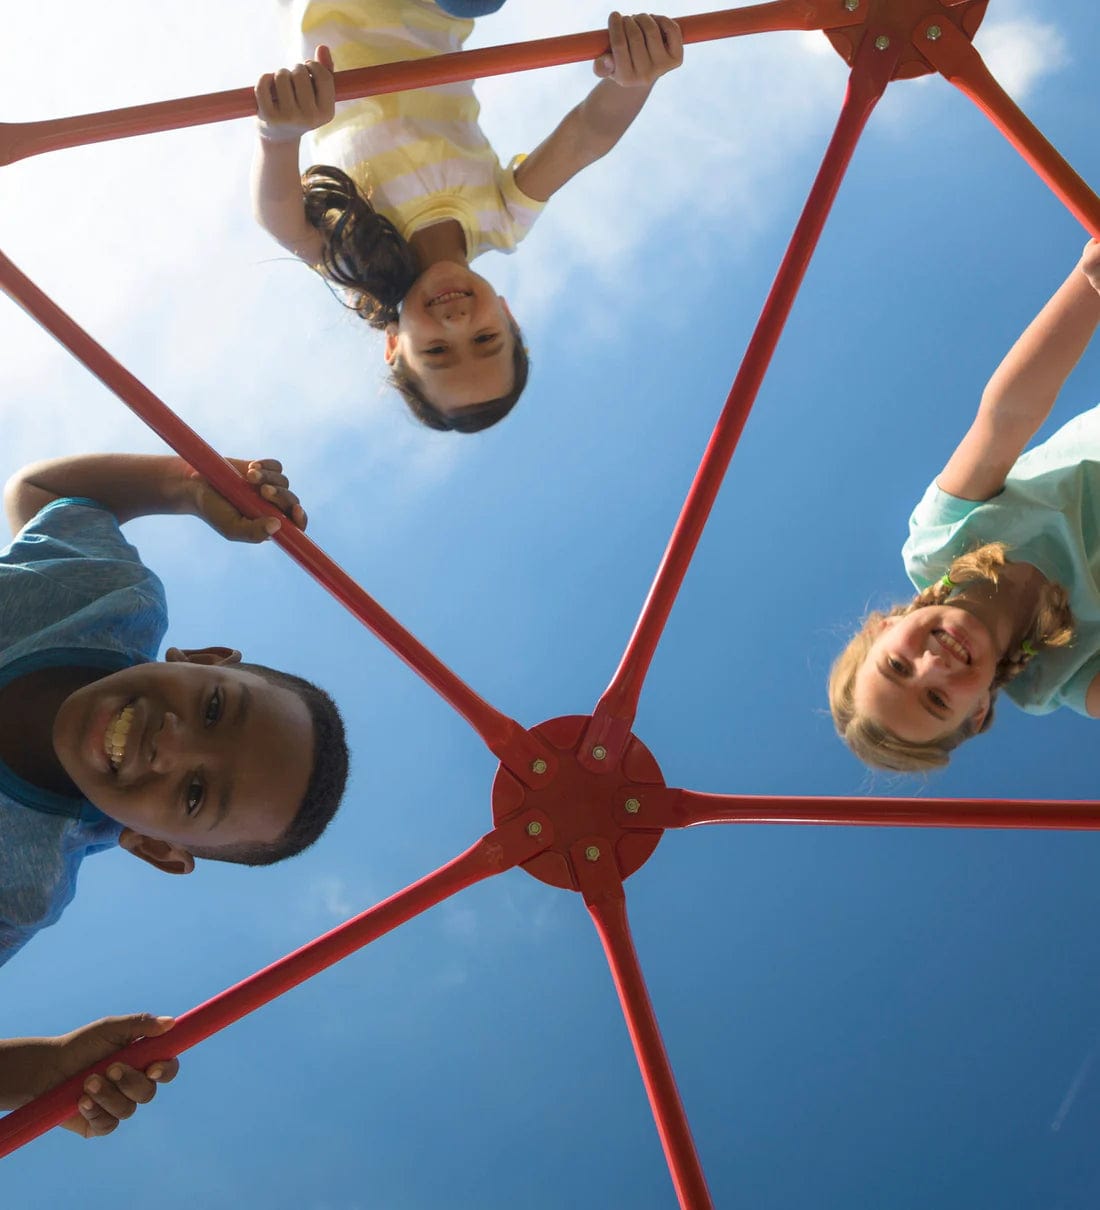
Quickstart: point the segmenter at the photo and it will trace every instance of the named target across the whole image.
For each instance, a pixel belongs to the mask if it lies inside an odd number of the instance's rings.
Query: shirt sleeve
[[[104,506],[90,499],[74,497],[63,497],[49,503],[27,522],[2,557],[4,562],[28,565],[64,557],[121,560],[141,565],[140,553],[123,537],[117,517]]]
[[[1050,709],[1063,705],[1082,715],[1089,717],[1086,705],[1087,692],[1093,681],[1100,673],[1100,652],[1097,652],[1071,677],[1058,689],[1051,702]]]
[[[981,502],[962,499],[945,492],[933,481],[913,511],[909,523],[909,536],[903,547],[902,554],[906,572],[916,588],[923,591],[943,576],[958,552],[954,549],[953,539],[959,526]]]
[[[509,220],[511,237],[516,245],[525,237],[547,204],[531,198],[522,191],[516,182],[515,171],[526,158],[525,153],[513,157],[507,167],[499,170],[497,181],[505,212]]]

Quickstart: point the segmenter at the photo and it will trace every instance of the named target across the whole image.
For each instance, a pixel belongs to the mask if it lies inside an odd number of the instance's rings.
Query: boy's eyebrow
[[[208,832],[217,827],[225,818],[228,812],[232,791],[232,780],[227,778],[223,783],[215,816],[207,828]],[[247,685],[242,684],[239,688],[238,703],[233,718],[233,725],[238,728],[243,724],[247,717],[251,702],[251,692]]]

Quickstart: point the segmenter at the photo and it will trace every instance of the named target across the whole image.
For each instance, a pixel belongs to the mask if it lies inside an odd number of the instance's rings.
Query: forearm
[[[262,137],[257,140],[252,166],[251,187],[254,215],[259,224],[281,244],[296,255],[308,260],[319,241],[319,235],[306,218],[299,164],[299,138],[274,141]]]
[[[42,508],[58,498],[72,496],[91,498],[112,511],[121,523],[145,515],[195,513],[195,496],[189,466],[180,458],[173,456],[110,454],[90,454],[39,462],[24,467],[9,480],[4,493],[4,506],[12,529],[15,533]]]
[[[1078,266],[1022,334],[991,377],[982,396],[980,412],[997,423],[1028,432],[1022,443],[1027,443],[1047,417],[1064,383],[1086,349],[1100,322],[1100,296]]]
[[[551,134],[521,163],[516,173],[516,184],[530,197],[538,201],[546,201],[574,176],[612,149],[640,111],[652,90],[652,86],[623,88],[609,80],[602,80],[591,92],[587,98],[568,113]]]
[[[52,1070],[51,1062],[55,1054],[55,1039],[45,1038],[0,1039],[0,1111],[18,1108],[37,1095],[38,1091],[49,1083],[49,1074]]]

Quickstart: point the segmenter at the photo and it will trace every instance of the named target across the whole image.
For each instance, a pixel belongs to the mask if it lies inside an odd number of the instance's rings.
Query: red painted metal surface
[[[912,32],[922,21],[942,27],[949,25],[961,31],[961,36],[968,40],[974,36],[985,14],[989,0],[861,0],[856,10],[866,4],[868,14],[866,26],[826,30],[829,40],[849,65],[854,63],[857,50],[869,31],[873,39],[885,37],[899,46],[899,57],[892,79],[909,79],[932,73],[937,69],[922,52],[922,48],[912,36]]]
[[[304,534],[286,522],[273,538],[288,554],[425,681],[469,723],[489,747],[520,779],[536,786],[552,774],[555,757],[518,724],[489,705],[404,628]],[[281,516],[238,472],[38,288],[7,257],[0,253],[0,287],[59,341],[173,449],[205,477],[244,514]],[[547,761],[546,775],[536,775],[530,770],[534,759]]]
[[[582,747],[581,762],[592,770],[591,751],[599,745],[616,754],[634,721],[641,689],[661,635],[790,312],[829,213],[866,122],[890,80],[901,49],[896,41],[883,52],[875,49],[871,35],[864,42],[852,72],[838,124],[759,319],[620,664],[598,704]]]
[[[37,122],[0,124],[0,165],[52,150],[256,115],[253,90],[251,86],[217,93],[87,115]],[[576,34],[337,73],[336,99],[341,100],[594,59],[609,49],[606,29]],[[699,42],[768,31],[813,30],[859,23],[862,17],[845,9],[842,0],[777,0],[773,2],[678,18],[685,43]]]
[[[605,866],[613,864],[620,879],[627,879],[651,857],[660,839],[660,830],[623,826],[621,821],[628,802],[664,786],[660,770],[648,749],[633,736],[617,759],[605,758],[596,774],[582,767],[576,755],[589,720],[587,716],[568,716],[544,722],[532,730],[558,757],[556,773],[546,786],[528,789],[502,766],[497,772],[492,791],[493,820],[500,825],[522,813],[535,809],[553,820],[555,841],[522,866],[527,873],[551,885],[578,892],[581,888],[580,875],[586,872],[587,861],[578,872],[573,857],[577,843],[596,844],[605,858]]]
[[[920,46],[922,52],[950,82],[977,104],[1086,230],[1094,237],[1100,237],[1100,199],[1055,149],[995,80],[978,53],[954,25],[940,25],[938,37],[930,38],[932,21],[925,20],[914,30],[913,41]]]
[[[582,843],[573,857],[582,871],[585,900],[601,940],[619,998],[678,1201],[683,1210],[710,1210],[713,1204],[638,959],[628,925],[623,887],[609,864],[588,860]]]
[[[774,29],[823,29],[854,66],[840,120],[622,661],[594,715],[552,719],[529,732],[488,705],[391,618],[305,537],[287,525],[275,540],[462,715],[502,761],[493,789],[495,830],[447,866],[181,1017],[169,1035],[133,1044],[0,1121],[0,1156],[69,1116],[85,1077],[119,1059],[140,1066],[178,1054],[349,953],[462,889],[516,864],[551,885],[582,892],[607,954],[680,1205],[695,1210],[712,1205],[629,931],[622,883],[652,855],[665,828],[732,822],[964,827],[1099,828],[1100,803],[712,795],[665,787],[655,759],[631,733],[638,698],[661,633],[863,127],[889,80],[938,69],[986,111],[1088,229],[1100,231],[1100,202],[998,87],[967,40],[983,16],[988,0],[858,0],[852,12],[839,0],[780,0],[774,3],[681,19],[687,42]],[[250,515],[274,513],[228,465],[0,254],[0,285],[242,511]],[[0,127],[0,163],[64,146],[232,118],[254,113],[250,89],[70,119]],[[606,46],[603,31],[339,75],[340,98],[596,57]]]
[[[86,1078],[93,1073],[103,1074],[115,1060],[142,1069],[156,1061],[174,1057],[386,933],[464,889],[530,858],[539,848],[553,840],[552,823],[534,811],[493,830],[459,856],[431,874],[179,1017],[169,1034],[138,1041],[81,1072],[30,1103],[0,1119],[0,1158],[72,1115]],[[541,824],[541,833],[533,838],[526,828],[532,821]]]
[[[646,787],[632,791],[637,807],[629,813],[620,805],[618,825],[626,829],[660,829],[724,823],[795,824],[876,826],[1085,830],[1100,830],[1100,801],[1067,801],[866,797],[768,796],[710,794],[674,788]]]

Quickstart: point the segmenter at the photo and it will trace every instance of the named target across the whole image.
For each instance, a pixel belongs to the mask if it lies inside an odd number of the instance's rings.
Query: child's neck
[[[464,266],[468,266],[468,254],[465,234],[460,224],[455,219],[448,219],[418,230],[410,237],[408,243],[417,259],[421,273],[435,263],[449,260]]]
[[[19,777],[42,789],[73,797],[80,796],[57,758],[52,741],[53,725],[60,706],[72,693],[104,675],[103,671],[77,667],[45,668],[18,678],[0,689],[0,759]]]
[[[1001,571],[996,585],[989,581],[970,581],[951,597],[950,603],[961,605],[984,621],[993,635],[1001,657],[1018,648],[1031,627],[1038,611],[1041,591],[1048,581],[1044,575],[1032,565],[1024,562],[1006,562]]]

